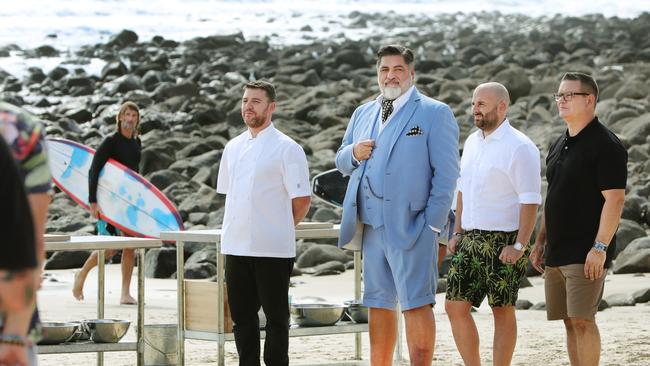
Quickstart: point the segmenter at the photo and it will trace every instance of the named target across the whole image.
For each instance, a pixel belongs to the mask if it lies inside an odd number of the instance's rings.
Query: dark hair
[[[244,86],[244,90],[249,89],[261,89],[265,91],[267,96],[271,102],[275,102],[276,98],[276,93],[274,85],[269,82],[261,80],[256,80],[258,81],[249,82]]]
[[[570,80],[568,81],[579,81],[581,84],[582,89],[583,87],[583,92],[587,92],[594,95],[596,100],[598,100],[599,91],[598,86],[594,78],[590,75],[584,73],[578,72],[566,72],[560,81]]]
[[[379,66],[381,62],[382,57],[387,56],[402,56],[405,62],[409,66],[413,66],[414,60],[414,56],[413,52],[409,48],[399,45],[388,45],[380,48],[377,53],[377,66]]]

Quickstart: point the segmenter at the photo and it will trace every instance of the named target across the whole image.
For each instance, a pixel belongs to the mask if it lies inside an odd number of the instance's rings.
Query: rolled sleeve
[[[531,143],[529,144],[523,144],[516,150],[510,165],[510,175],[513,186],[518,195],[519,203],[524,204],[541,204],[541,178],[540,155],[539,150]]]
[[[283,157],[284,176],[283,177],[284,185],[291,199],[298,197],[304,197],[312,195],[309,181],[309,171],[306,156],[303,149],[297,144],[292,144],[285,153]]]
[[[541,194],[537,192],[525,192],[527,193],[522,193],[518,194],[519,202],[519,203],[524,204],[541,204],[542,200]]]

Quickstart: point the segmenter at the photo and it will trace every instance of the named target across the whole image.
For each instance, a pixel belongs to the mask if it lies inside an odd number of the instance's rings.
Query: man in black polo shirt
[[[547,316],[549,320],[564,320],[567,333],[567,346],[571,365],[589,366],[598,365],[600,356],[600,336],[595,320],[595,314],[602,296],[605,275],[615,249],[615,235],[624,203],[627,174],[627,152],[617,137],[602,124],[595,115],[598,88],[594,79],[586,74],[572,72],[564,74],[555,98],[560,116],[567,124],[568,130],[551,145],[546,161],[547,169],[548,190],[540,230],[530,257],[533,266],[540,272],[545,272],[545,285]]]

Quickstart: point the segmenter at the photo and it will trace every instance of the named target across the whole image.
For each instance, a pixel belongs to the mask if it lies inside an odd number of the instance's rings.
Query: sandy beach
[[[633,307],[618,307],[607,309],[597,315],[603,345],[601,365],[610,365],[641,366],[650,364],[650,304],[638,304]],[[524,310],[517,312],[518,324],[518,342],[512,365],[568,365],[568,360],[565,351],[563,326],[561,322],[548,322],[544,311]],[[38,297],[42,319],[46,321],[64,321],[96,318],[97,270],[90,272],[85,289],[85,300],[81,302],[75,300],[70,293],[74,270],[47,271],[50,280],[45,281]],[[354,364],[354,335],[333,335],[296,338],[290,339],[290,358],[293,365]],[[338,276],[314,277],[306,275],[291,278],[295,285],[289,290],[294,300],[307,296],[319,296],[331,301],[341,302],[353,298],[353,271],[348,271]],[[170,324],[176,322],[176,281],[169,279],[146,279],[146,324]],[[436,298],[438,304],[435,308],[437,331],[434,365],[462,365],[462,361],[455,348],[448,319],[444,311],[444,294],[438,294]],[[136,320],[136,307],[119,305],[119,292],[120,270],[119,265],[106,265],[106,318],[114,318]],[[217,358],[216,343],[191,340],[186,340],[186,365],[215,365]],[[605,285],[605,296],[618,293],[630,293],[650,286],[647,276],[615,275],[610,274]],[[474,315],[481,337],[481,356],[485,364],[491,364],[491,343],[493,324],[489,307],[484,303]],[[91,365],[95,363],[95,354],[83,354],[41,355],[38,362],[44,366],[77,365]],[[536,303],[544,300],[543,279],[535,276],[531,281],[532,287],[521,289],[519,298]],[[135,365],[136,360],[134,352],[105,353],[105,364],[113,366],[124,365]],[[226,347],[226,365],[237,365],[235,342],[227,342]],[[367,364],[369,356],[367,334],[363,334],[363,364]],[[135,328],[132,324],[124,340],[135,340]],[[132,283],[138,283],[135,275]],[[405,351],[404,358],[409,357]]]

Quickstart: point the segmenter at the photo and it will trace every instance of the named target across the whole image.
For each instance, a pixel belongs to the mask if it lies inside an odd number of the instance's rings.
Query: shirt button
[[[564,148],[565,150],[568,149],[568,146],[565,146]]]

